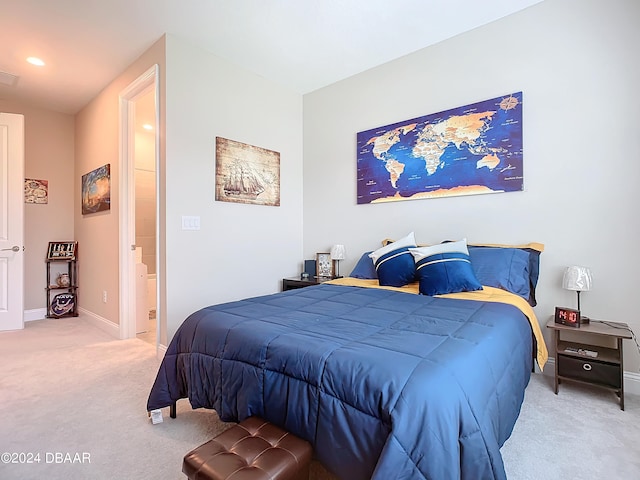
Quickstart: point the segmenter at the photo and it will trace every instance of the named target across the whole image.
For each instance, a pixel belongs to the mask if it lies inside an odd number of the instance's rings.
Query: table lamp
[[[331,247],[330,254],[334,264],[334,277],[340,277],[339,272],[339,261],[345,259],[345,246],[341,244],[336,244]]]
[[[565,270],[563,278],[563,288],[569,290],[577,291],[577,308],[580,312],[580,293],[584,291],[590,291],[592,284],[592,277],[590,269],[588,267],[576,266],[570,266]],[[581,323],[589,323],[589,318],[581,315]]]

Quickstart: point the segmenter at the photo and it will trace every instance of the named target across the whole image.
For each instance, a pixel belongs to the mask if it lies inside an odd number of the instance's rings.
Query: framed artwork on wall
[[[357,133],[357,204],[363,204],[466,195],[523,191],[524,187],[523,150],[523,92],[515,92],[506,95],[379,127]]]
[[[48,204],[48,180],[29,179],[25,179],[24,193],[25,197],[25,203],[34,204]]]
[[[274,206],[280,206],[280,153],[278,152],[220,137],[216,137],[216,153],[215,200],[217,201]]]
[[[82,187],[81,191],[82,213],[83,215],[100,212],[101,211],[110,210],[110,164],[106,164],[82,176]]]

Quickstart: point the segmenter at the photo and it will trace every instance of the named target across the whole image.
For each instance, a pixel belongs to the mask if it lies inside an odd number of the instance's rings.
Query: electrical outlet
[[[103,291],[102,299],[103,303],[107,303],[107,291],[105,291],[107,290]]]

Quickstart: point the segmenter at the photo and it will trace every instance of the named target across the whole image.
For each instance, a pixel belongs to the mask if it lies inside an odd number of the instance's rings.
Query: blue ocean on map
[[[358,175],[357,200],[359,204],[377,202],[516,191],[523,191],[522,100],[522,91],[457,108],[357,133],[357,171]]]

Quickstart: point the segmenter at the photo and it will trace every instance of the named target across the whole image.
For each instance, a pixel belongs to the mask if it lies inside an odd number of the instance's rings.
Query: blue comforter
[[[311,442],[317,458],[340,479],[506,479],[499,449],[512,432],[532,369],[532,334],[527,318],[515,307],[503,304],[429,297],[393,291],[326,284],[208,307],[189,316],[172,339],[149,396],[147,410],[163,408],[187,396],[193,408],[214,408],[223,421],[239,421],[256,414]]]

